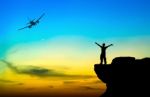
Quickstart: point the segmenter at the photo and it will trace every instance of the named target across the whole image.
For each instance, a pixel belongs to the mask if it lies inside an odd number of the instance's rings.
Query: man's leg
[[[106,66],[107,62],[106,57],[104,57],[104,63]]]
[[[100,62],[101,60],[100,64],[103,64],[103,56],[101,54],[100,58]]]

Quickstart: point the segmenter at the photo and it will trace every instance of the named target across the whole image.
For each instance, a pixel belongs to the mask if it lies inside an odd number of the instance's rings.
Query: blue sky
[[[150,9],[149,4],[150,6],[150,0],[0,0],[0,9],[1,13],[0,17],[1,21],[0,28],[1,26],[0,37],[0,46],[2,47],[0,51],[1,55],[9,48],[13,45],[24,42],[29,42],[38,41],[42,39],[49,39],[55,37],[55,36],[68,35],[80,36],[89,38],[94,39],[112,38],[121,37],[125,38],[137,36],[150,36]],[[17,29],[24,27],[28,21],[28,18],[33,19],[39,17],[42,13],[46,14],[42,20],[40,24],[32,29],[25,29],[19,32]]]

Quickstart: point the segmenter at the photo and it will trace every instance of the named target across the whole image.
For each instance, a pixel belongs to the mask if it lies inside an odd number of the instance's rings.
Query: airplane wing
[[[28,26],[24,27],[17,30],[22,30],[26,28],[29,28],[31,26]]]
[[[40,22],[38,21],[46,14],[44,13],[36,20],[36,22]]]

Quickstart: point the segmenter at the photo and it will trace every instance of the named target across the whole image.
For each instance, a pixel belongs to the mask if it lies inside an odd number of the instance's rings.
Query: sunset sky
[[[80,94],[80,91],[76,91],[80,87],[81,91],[83,91],[81,87],[85,88],[85,95],[88,89],[88,93],[99,94],[98,97],[105,89],[105,85],[100,81],[96,77],[93,68],[94,64],[99,63],[100,48],[93,43],[97,42],[101,44],[105,42],[107,46],[111,43],[115,45],[111,47],[107,50],[107,60],[109,64],[114,57],[123,56],[132,56],[137,58],[150,57],[150,53],[149,51],[150,47],[149,43],[150,39],[150,0],[0,0],[0,60],[0,87],[4,87],[3,91],[12,90],[12,86],[16,88],[22,92],[26,92],[30,88],[33,92],[37,92],[39,88],[37,87],[42,87],[45,89],[49,88],[53,91],[57,92],[58,90],[62,90],[66,89],[66,93],[69,91],[75,91]],[[41,19],[39,24],[30,29],[17,30],[23,27],[31,20],[39,18],[45,12],[45,16]]]

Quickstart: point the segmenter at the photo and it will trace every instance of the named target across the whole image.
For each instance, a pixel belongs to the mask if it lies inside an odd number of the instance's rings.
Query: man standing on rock
[[[101,49],[101,53],[100,57],[101,63],[99,64],[103,64],[103,60],[105,65],[107,64],[106,57],[106,49],[111,46],[113,46],[113,44],[111,44],[107,46],[106,47],[104,42],[102,45],[102,46],[96,42],[94,43],[99,46]]]

